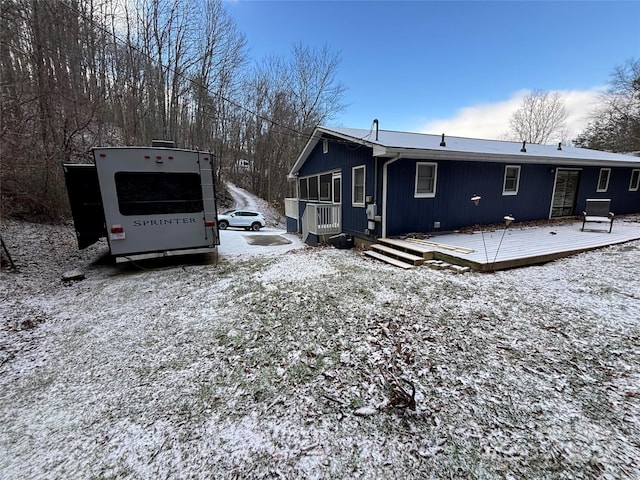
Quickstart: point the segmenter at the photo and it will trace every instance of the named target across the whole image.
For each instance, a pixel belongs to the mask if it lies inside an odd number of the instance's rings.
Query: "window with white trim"
[[[640,186],[640,169],[633,169],[631,173],[631,176],[629,186],[629,191],[638,191]]]
[[[323,141],[323,154],[327,154],[329,150],[329,146],[328,141],[329,140],[325,139]]]
[[[598,182],[597,187],[597,192],[607,192],[610,178],[611,168],[601,168],[600,170]]]
[[[505,168],[503,183],[503,190],[502,195],[517,195],[519,188],[519,180],[521,168],[519,165],[506,165]]]
[[[352,206],[359,206],[364,207],[365,195],[365,166],[352,167]]]
[[[416,162],[415,188],[414,193],[414,198],[430,198],[435,197],[436,191],[437,169],[437,163]]]

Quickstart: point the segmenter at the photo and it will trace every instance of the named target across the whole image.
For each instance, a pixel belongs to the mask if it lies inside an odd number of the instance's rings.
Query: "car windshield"
[[[224,211],[223,215],[230,215],[236,211],[237,210],[229,210],[225,212]]]

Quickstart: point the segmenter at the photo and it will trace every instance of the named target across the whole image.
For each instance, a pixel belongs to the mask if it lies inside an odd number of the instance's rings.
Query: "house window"
[[[638,191],[640,186],[640,169],[633,169],[631,173],[631,176],[629,186],[629,191]]]
[[[353,167],[352,172],[352,206],[364,206],[365,178],[365,166],[361,166],[357,167]]]
[[[328,174],[324,174],[319,176],[320,189],[320,193],[319,197],[321,201],[331,201],[332,174],[330,173]]]
[[[503,195],[517,195],[519,187],[519,183],[520,171],[521,167],[516,165],[506,165],[505,170],[503,184]]]
[[[601,168],[600,171],[597,188],[596,192],[606,192],[608,189],[609,182],[611,169],[609,168]]]
[[[329,150],[329,146],[328,141],[329,140],[325,139],[323,141],[323,154],[327,154]]]
[[[299,180],[299,198],[304,200],[308,199],[308,180],[307,178],[303,178]]]
[[[423,197],[421,198],[435,197],[436,190],[436,186],[437,164],[433,163],[418,162],[416,165],[416,169],[415,186],[414,197]]]

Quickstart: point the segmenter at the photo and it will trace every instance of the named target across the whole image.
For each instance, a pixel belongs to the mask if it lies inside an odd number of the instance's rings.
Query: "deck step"
[[[424,263],[424,258],[413,254],[384,245],[378,244],[371,245],[371,249],[383,254],[411,264],[415,266],[420,265]]]
[[[368,256],[385,262],[401,268],[406,269],[415,268],[410,264],[397,259],[377,252],[372,250],[368,250],[363,253]]]
[[[429,248],[423,245],[413,244],[406,241],[393,239],[389,238],[378,238],[378,244],[383,244],[394,249],[403,251],[410,254],[421,257],[426,260],[433,258],[433,248]]]
[[[427,266],[430,268],[438,270],[450,270],[456,273],[466,273],[472,270],[468,267],[459,265],[455,265],[441,260],[429,260],[425,262],[425,266]]]

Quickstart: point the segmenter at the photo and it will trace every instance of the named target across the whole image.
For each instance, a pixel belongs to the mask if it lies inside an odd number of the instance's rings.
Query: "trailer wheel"
[[[223,230],[226,230],[228,226],[229,225],[227,221],[223,220],[218,223],[218,227]]]
[[[254,231],[259,231],[261,227],[260,223],[256,222],[255,222],[251,225],[251,229]]]

